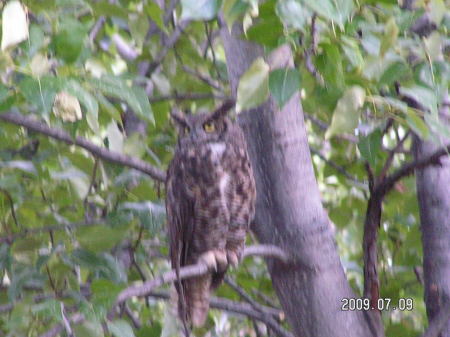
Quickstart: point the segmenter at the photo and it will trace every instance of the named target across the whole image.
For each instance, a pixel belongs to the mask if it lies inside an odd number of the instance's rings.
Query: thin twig
[[[105,16],[100,16],[97,21],[94,25],[89,34],[89,40],[92,45],[96,37],[100,31],[106,21],[106,20]]]
[[[14,202],[11,195],[6,189],[0,188],[0,192],[2,192],[8,200],[10,207],[12,217],[17,228],[21,228],[23,226],[20,226],[20,225],[17,218],[14,207]]]
[[[84,138],[79,136],[74,139],[67,133],[63,130],[50,127],[32,117],[22,115],[19,113],[8,112],[0,114],[0,120],[25,127],[30,130],[43,134],[71,145],[76,145],[85,149],[96,156],[107,161],[132,168],[147,174],[155,180],[165,181],[165,172],[139,159],[118,153],[96,145]]]
[[[225,277],[224,282],[239,294],[241,298],[251,305],[254,309],[262,313],[264,313],[270,315],[274,318],[279,321],[280,319],[284,317],[284,313],[280,309],[276,309],[270,308],[264,306],[252,299],[250,295],[248,293],[229,277]]]
[[[140,329],[142,327],[142,323],[140,322],[139,317],[136,316],[131,310],[128,306],[129,305],[125,305],[124,310],[124,312],[131,321],[136,329]]]
[[[209,93],[175,93],[170,95],[159,96],[149,97],[149,99],[150,103],[163,101],[170,100],[195,100],[214,99],[218,99],[223,100],[231,98],[225,95],[220,95]]]
[[[127,61],[132,61],[136,59],[139,55],[139,52],[136,50],[119,35],[119,34],[116,33],[112,35],[112,41],[114,44],[120,56]]]
[[[61,315],[63,322],[64,328],[66,332],[69,337],[74,337],[73,331],[71,327],[70,322],[66,315],[64,306],[63,302],[60,302],[61,314]]]
[[[366,184],[359,180],[355,177],[348,173],[346,169],[343,167],[328,159],[318,150],[311,147],[310,148],[311,153],[315,154],[316,155],[328,165],[335,169],[338,172],[357,185],[363,188],[367,188]]]
[[[329,128],[329,124],[323,121],[316,117],[305,112],[304,113],[305,118],[309,120],[320,129],[323,131],[325,131]],[[357,137],[349,134],[342,134],[340,135],[336,135],[336,137],[350,142],[353,143],[358,143],[359,141]]]
[[[266,306],[269,306],[273,308],[277,308],[274,305],[274,299],[271,298],[261,292],[256,289],[252,289],[252,292],[257,296],[264,302]]]
[[[49,330],[40,336],[41,337],[54,337],[58,335],[62,332],[63,332],[65,327],[64,324],[60,323],[58,324],[57,324]],[[79,324],[85,320],[85,318],[83,314],[79,313],[74,313],[68,320],[69,322],[74,325]]]
[[[205,48],[204,53],[204,58],[206,58],[207,54],[208,46],[211,51],[212,60],[213,66],[216,72],[218,79],[222,79],[220,73],[220,72],[217,66],[217,62],[215,53],[213,45],[213,35],[211,31],[208,27],[208,23],[206,21],[204,24],[207,38],[207,48]]]
[[[104,224],[104,220],[98,219],[91,219],[93,220],[71,223],[45,226],[36,228],[32,228],[26,229],[20,232],[0,237],[0,243],[10,243],[17,239],[19,239],[28,235],[36,234],[40,233],[58,231],[66,230],[70,229],[71,230],[80,227],[96,225]]]
[[[180,0],[170,0],[169,6],[165,9],[164,19],[164,23],[166,27],[167,26],[177,5],[179,1]]]
[[[324,80],[317,70],[312,61],[311,56],[315,54],[317,41],[316,27],[315,23],[316,21],[317,15],[318,14],[314,13],[311,19],[311,46],[305,50],[304,54],[305,58],[305,66],[308,71],[315,77],[318,83],[322,86],[324,85]]]
[[[276,333],[279,337],[295,337],[291,332],[287,331],[279,324],[273,319],[269,316],[255,310],[249,304],[230,300],[223,298],[212,297],[210,300],[210,307],[213,308],[226,311],[231,312],[249,317],[249,318],[257,320],[265,324]],[[167,300],[171,298],[168,292],[158,291],[153,291],[147,295],[156,298],[166,299]],[[279,316],[284,315],[280,309]],[[265,309],[271,310],[271,307],[265,307]]]
[[[173,48],[175,44],[181,36],[185,28],[189,25],[190,21],[191,20],[182,20],[176,27],[174,31],[170,37],[166,40],[164,45],[162,49],[158,54],[153,60],[149,66],[148,72],[147,76],[148,75],[152,74],[155,69],[159,66],[169,51]]]
[[[90,184],[87,192],[85,197],[83,201],[83,204],[86,214],[88,214],[87,210],[88,202],[88,198],[92,191],[92,189],[95,183],[98,164],[99,161],[97,157],[95,157],[94,165],[93,167]]]
[[[378,180],[382,180],[387,174],[387,173],[391,166],[395,155],[402,146],[411,133],[409,131],[407,132],[406,132],[403,138],[399,139],[396,145],[393,149],[389,151],[388,157],[386,160],[384,165],[378,178]]]
[[[194,69],[193,69],[186,65],[181,63],[181,59],[180,58],[180,62],[184,71],[196,77],[201,81],[218,91],[222,91],[222,89],[218,83],[212,79]]]

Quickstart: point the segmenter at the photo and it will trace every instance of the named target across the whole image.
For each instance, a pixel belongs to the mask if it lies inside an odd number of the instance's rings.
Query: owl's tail
[[[186,317],[186,321],[194,327],[199,327],[203,326],[206,320],[208,312],[211,292],[211,286],[212,276],[210,274],[186,280],[183,281],[183,288],[185,303],[185,307],[183,304],[183,300],[180,293],[179,296],[179,313],[180,317]]]

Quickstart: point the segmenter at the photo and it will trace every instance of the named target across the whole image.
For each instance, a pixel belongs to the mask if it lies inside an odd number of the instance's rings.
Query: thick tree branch
[[[446,324],[450,319],[450,303],[447,303],[447,306],[442,308],[436,317],[430,322],[429,326],[421,337],[438,337],[442,330]]]
[[[426,167],[430,165],[440,165],[440,158],[444,156],[449,154],[450,150],[450,145],[442,148],[425,158],[408,162],[403,165],[396,171],[390,175],[378,185],[377,189],[384,194],[390,191],[398,181],[414,172],[414,170],[419,169]]]
[[[21,126],[33,131],[43,134],[66,143],[66,144],[79,146],[85,149],[97,157],[110,162],[133,168],[147,174],[154,179],[161,182],[165,181],[165,172],[139,159],[118,153],[96,145],[84,138],[79,136],[74,139],[67,133],[65,131],[47,126],[46,124],[37,120],[32,117],[19,114],[19,113],[8,112],[6,113],[0,114],[0,120]]]

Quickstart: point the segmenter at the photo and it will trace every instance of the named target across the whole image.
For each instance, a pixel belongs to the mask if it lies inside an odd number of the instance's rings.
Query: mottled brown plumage
[[[182,281],[180,287],[176,284],[179,297],[179,313],[184,316],[185,321],[195,326],[203,325],[207,316],[210,294],[221,282],[229,264],[235,265],[240,260],[244,246],[246,234],[254,215],[256,193],[254,180],[243,134],[239,126],[227,117],[226,112],[233,106],[232,102],[227,102],[214,112],[183,116],[179,113],[171,115],[179,129],[179,138],[173,159],[169,166],[166,183],[166,204],[170,242],[170,255],[173,269],[196,263],[201,259],[208,260],[214,259],[218,268],[210,274]]]

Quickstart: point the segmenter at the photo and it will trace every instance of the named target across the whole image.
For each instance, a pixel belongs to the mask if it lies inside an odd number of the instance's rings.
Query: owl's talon
[[[228,263],[227,260],[227,256],[225,252],[220,250],[211,250],[204,253],[200,256],[199,261],[203,262],[207,266],[209,270],[216,272],[221,272],[225,271]]]
[[[227,258],[228,264],[232,266],[233,267],[237,267],[237,266],[239,262],[239,258],[236,252],[228,250],[227,253]]]
[[[200,256],[199,261],[203,263],[207,266],[209,270],[215,271],[217,269],[217,265],[215,257],[213,251],[207,251]]]
[[[227,256],[226,252],[221,250],[215,250],[214,253],[216,261],[217,267],[216,271],[219,272],[225,272],[227,268],[228,265]]]

